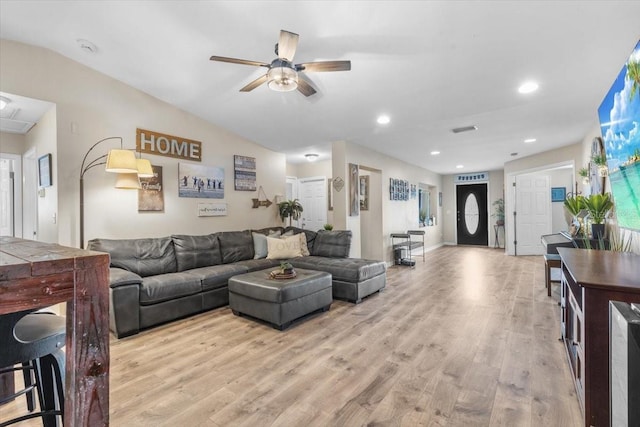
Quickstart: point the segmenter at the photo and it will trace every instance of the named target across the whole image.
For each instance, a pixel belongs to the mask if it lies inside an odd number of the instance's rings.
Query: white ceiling
[[[303,153],[318,152],[327,159],[332,141],[344,140],[368,147],[438,173],[451,173],[501,169],[505,161],[581,141],[597,122],[597,108],[640,36],[640,1],[334,1],[330,2],[252,1],[1,1],[0,6],[0,37],[46,47],[269,148],[286,153],[289,161],[303,161]],[[323,60],[352,60],[352,71],[307,74],[319,92],[308,99],[298,92],[275,93],[264,85],[249,93],[239,93],[239,89],[265,72],[263,68],[208,61],[211,55],[271,62],[280,28],[300,34],[295,63]],[[536,80],[541,86],[536,93],[523,96],[516,89],[525,80]],[[93,55],[79,49],[76,39],[87,39],[98,47]],[[453,134],[451,128],[477,124],[476,132]],[[375,124],[380,113],[390,114],[391,124],[384,126]],[[536,143],[524,144],[525,138],[537,138]],[[432,149],[441,151],[439,156],[430,156]]]

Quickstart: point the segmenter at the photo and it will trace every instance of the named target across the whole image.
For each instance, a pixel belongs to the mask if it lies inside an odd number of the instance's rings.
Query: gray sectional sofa
[[[320,231],[316,232],[290,227],[273,227],[268,229],[221,232],[200,236],[180,235],[158,238],[126,239],[94,239],[89,242],[88,249],[110,253],[110,329],[119,338],[137,333],[143,329],[193,314],[227,305],[229,301],[228,282],[232,276],[279,266],[281,260],[264,258],[255,259],[256,253],[252,232],[266,235],[274,232],[305,233],[310,256],[287,259],[294,267],[327,272],[332,275],[332,287],[333,297],[359,303],[363,298],[383,289],[386,284],[386,264],[381,261],[348,258],[351,240],[351,231]]]

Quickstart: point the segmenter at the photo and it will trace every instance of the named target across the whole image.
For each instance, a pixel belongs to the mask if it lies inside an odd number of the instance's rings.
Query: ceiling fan
[[[285,30],[281,30],[279,40],[275,47],[276,58],[270,63],[217,56],[211,56],[209,60],[269,68],[267,73],[251,82],[242,88],[240,92],[248,92],[266,82],[269,88],[275,91],[291,91],[296,89],[306,96],[312,95],[317,92],[300,72],[313,72],[346,71],[351,69],[351,61],[325,61],[294,64],[293,60],[297,47],[299,35]]]

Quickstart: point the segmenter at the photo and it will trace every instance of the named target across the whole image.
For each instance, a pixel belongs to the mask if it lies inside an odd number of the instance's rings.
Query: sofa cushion
[[[218,237],[220,244],[221,255],[223,264],[226,264],[249,259],[253,259],[254,253],[253,238],[250,230],[246,230],[244,231],[231,231],[218,233]]]
[[[262,259],[257,259],[245,260],[234,263],[233,265],[244,267],[250,272],[271,268],[281,265],[279,260],[269,259],[264,258]]]
[[[141,305],[149,305],[190,295],[196,294],[202,291],[201,280],[187,272],[182,272],[178,273],[173,273],[144,277],[140,290],[140,301]]]
[[[329,273],[333,276],[333,280],[355,283],[357,283],[382,274],[386,273],[386,264],[382,261],[377,261],[353,258],[330,258],[314,256],[294,258],[288,261],[296,268],[310,269],[324,271]]]
[[[171,237],[165,237],[161,238],[123,239],[116,240],[104,239],[94,239],[89,242],[87,249],[97,251],[110,253],[111,266],[121,268],[135,273],[143,277],[167,273],[172,273],[177,271],[177,266],[173,243]]]
[[[177,271],[181,271],[190,270],[196,268],[222,264],[222,260],[220,252],[220,245],[218,239],[217,233],[199,236],[183,235],[171,235],[173,241],[175,250],[177,265]]]
[[[252,230],[252,232],[260,233],[261,234],[266,235],[273,234],[278,232],[283,235],[284,231],[285,231],[283,227],[277,227],[269,227],[260,229]]]
[[[350,230],[334,231],[321,230],[316,233],[315,241],[311,250],[310,249],[311,255],[334,258],[347,258],[349,255],[352,233]]]
[[[271,232],[266,235],[259,232],[253,231],[252,235],[254,247],[254,259],[259,259],[266,258],[268,253],[267,241],[267,237],[279,237],[282,232],[278,231]]]
[[[235,264],[225,264],[223,265],[218,265],[198,268],[190,270],[186,273],[198,278],[201,282],[204,291],[220,288],[227,286],[228,280],[232,276],[249,272],[247,267]]]

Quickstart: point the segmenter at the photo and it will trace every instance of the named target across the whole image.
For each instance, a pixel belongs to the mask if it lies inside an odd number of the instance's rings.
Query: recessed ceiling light
[[[536,82],[530,81],[526,82],[519,87],[518,90],[519,93],[526,94],[531,93],[537,90],[539,86]]]
[[[313,162],[317,160],[319,156],[318,154],[312,153],[308,153],[310,154],[305,154],[305,158],[310,162]]]
[[[463,168],[465,166],[463,165],[456,165],[456,168],[459,169]]]
[[[439,155],[440,153],[440,151],[434,150],[435,151],[431,151],[430,154],[433,155]]]
[[[380,124],[389,124],[390,122],[390,117],[387,115],[382,115],[377,118],[377,123]]]
[[[524,142],[527,143],[531,143],[536,142],[536,138],[528,138],[530,139],[525,139]]]

